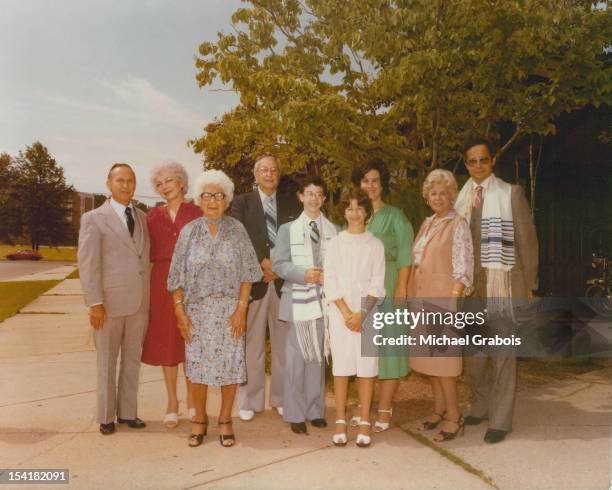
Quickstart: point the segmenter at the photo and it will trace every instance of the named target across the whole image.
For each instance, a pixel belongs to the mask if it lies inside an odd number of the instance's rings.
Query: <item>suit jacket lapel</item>
[[[263,205],[259,194],[259,190],[257,189],[252,192],[252,196],[251,198],[254,202],[255,218],[259,223],[263,223],[263,229],[267,235],[267,226],[264,211]]]
[[[145,232],[145,219],[138,209],[134,211],[137,217],[138,224],[138,228],[137,247],[139,256],[142,254],[144,247],[146,239]]]
[[[130,236],[129,232],[125,226],[124,226],[119,217],[111,206],[109,201],[105,201],[103,212],[105,222],[109,229],[114,232],[121,241],[133,251],[138,254],[136,247],[136,245]]]

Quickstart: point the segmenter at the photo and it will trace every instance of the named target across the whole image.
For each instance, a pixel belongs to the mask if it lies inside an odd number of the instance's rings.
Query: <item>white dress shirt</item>
[[[127,218],[125,211],[127,207],[115,200],[111,196],[110,203],[113,209],[119,217],[126,229],[128,229]],[[132,212],[133,218],[136,223],[136,214],[133,206],[130,202],[129,206]]]

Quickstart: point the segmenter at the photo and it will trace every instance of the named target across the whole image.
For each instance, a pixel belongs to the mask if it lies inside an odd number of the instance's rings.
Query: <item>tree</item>
[[[612,36],[611,9],[594,9],[589,2],[570,0],[524,0],[518,3],[481,0],[252,0],[250,8],[239,8],[231,18],[232,33],[218,35],[218,40],[201,44],[196,62],[198,84],[205,88],[218,80],[240,94],[240,105],[217,121],[214,129],[192,143],[195,150],[203,153],[208,161],[222,161],[229,168],[261,151],[276,150],[290,171],[306,170],[323,175],[332,190],[347,182],[354,164],[374,153],[388,163],[394,176],[396,202],[412,207],[422,206],[419,189],[426,172],[436,167],[456,168],[461,161],[463,142],[474,133],[499,140],[499,158],[524,136],[544,136],[554,133],[557,116],[587,104],[610,104],[612,95],[611,68],[604,63],[604,49]]]
[[[6,153],[0,154],[0,242],[13,243],[15,239],[21,235],[21,212],[15,189],[15,185],[16,177],[11,157]]]
[[[53,246],[63,243],[71,234],[70,224],[68,220],[68,210],[74,189],[66,184],[63,170],[51,156],[46,147],[39,142],[35,142],[13,159],[15,201],[19,206],[21,217],[21,233],[29,238],[33,249],[38,249],[39,245],[43,243]]]

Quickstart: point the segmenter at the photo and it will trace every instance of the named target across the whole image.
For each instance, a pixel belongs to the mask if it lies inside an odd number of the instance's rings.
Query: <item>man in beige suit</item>
[[[97,421],[100,425],[100,432],[105,435],[115,433],[115,415],[119,423],[123,423],[132,428],[145,428],[145,423],[137,417],[137,399],[141,352],[148,322],[149,300],[149,250],[150,246],[145,214],[131,203],[136,185],[135,173],[127,163],[117,163],[112,166],[108,174],[107,185],[112,197],[100,207],[84,214],[81,219],[78,253],[79,271],[85,302],[89,309],[90,324],[94,329],[94,338],[97,354]],[[116,385],[116,368],[119,351],[121,355],[118,391]]]
[[[471,141],[466,147],[466,166],[470,176],[454,206],[470,223],[474,253],[474,287],[473,302],[480,305],[479,309],[487,309],[487,336],[511,337],[516,330],[512,309],[531,298],[538,286],[538,240],[529,206],[522,188],[517,185],[510,185],[494,175],[495,158],[491,155],[491,146],[485,139]],[[516,386],[516,354],[514,346],[502,347],[485,347],[479,352],[466,356],[466,362],[472,393],[472,403],[465,421],[465,425],[477,425],[486,419],[489,426],[483,440],[488,443],[500,443],[511,430]]]

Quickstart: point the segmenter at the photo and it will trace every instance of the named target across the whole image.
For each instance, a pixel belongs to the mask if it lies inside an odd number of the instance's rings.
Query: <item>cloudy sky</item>
[[[137,193],[146,202],[155,201],[144,196],[155,196],[148,181],[151,167],[164,160],[171,159],[183,162],[193,177],[201,170],[201,156],[193,153],[186,143],[188,139],[200,136],[205,125],[237,104],[237,96],[230,92],[212,92],[198,87],[195,80],[194,56],[201,41],[215,40],[217,31],[228,32],[230,16],[242,3],[236,0],[0,0],[0,134],[0,151],[14,155],[35,141],[40,140],[64,168],[68,182],[82,192],[104,192],[106,173],[111,162],[126,161],[134,165],[139,179]]]

